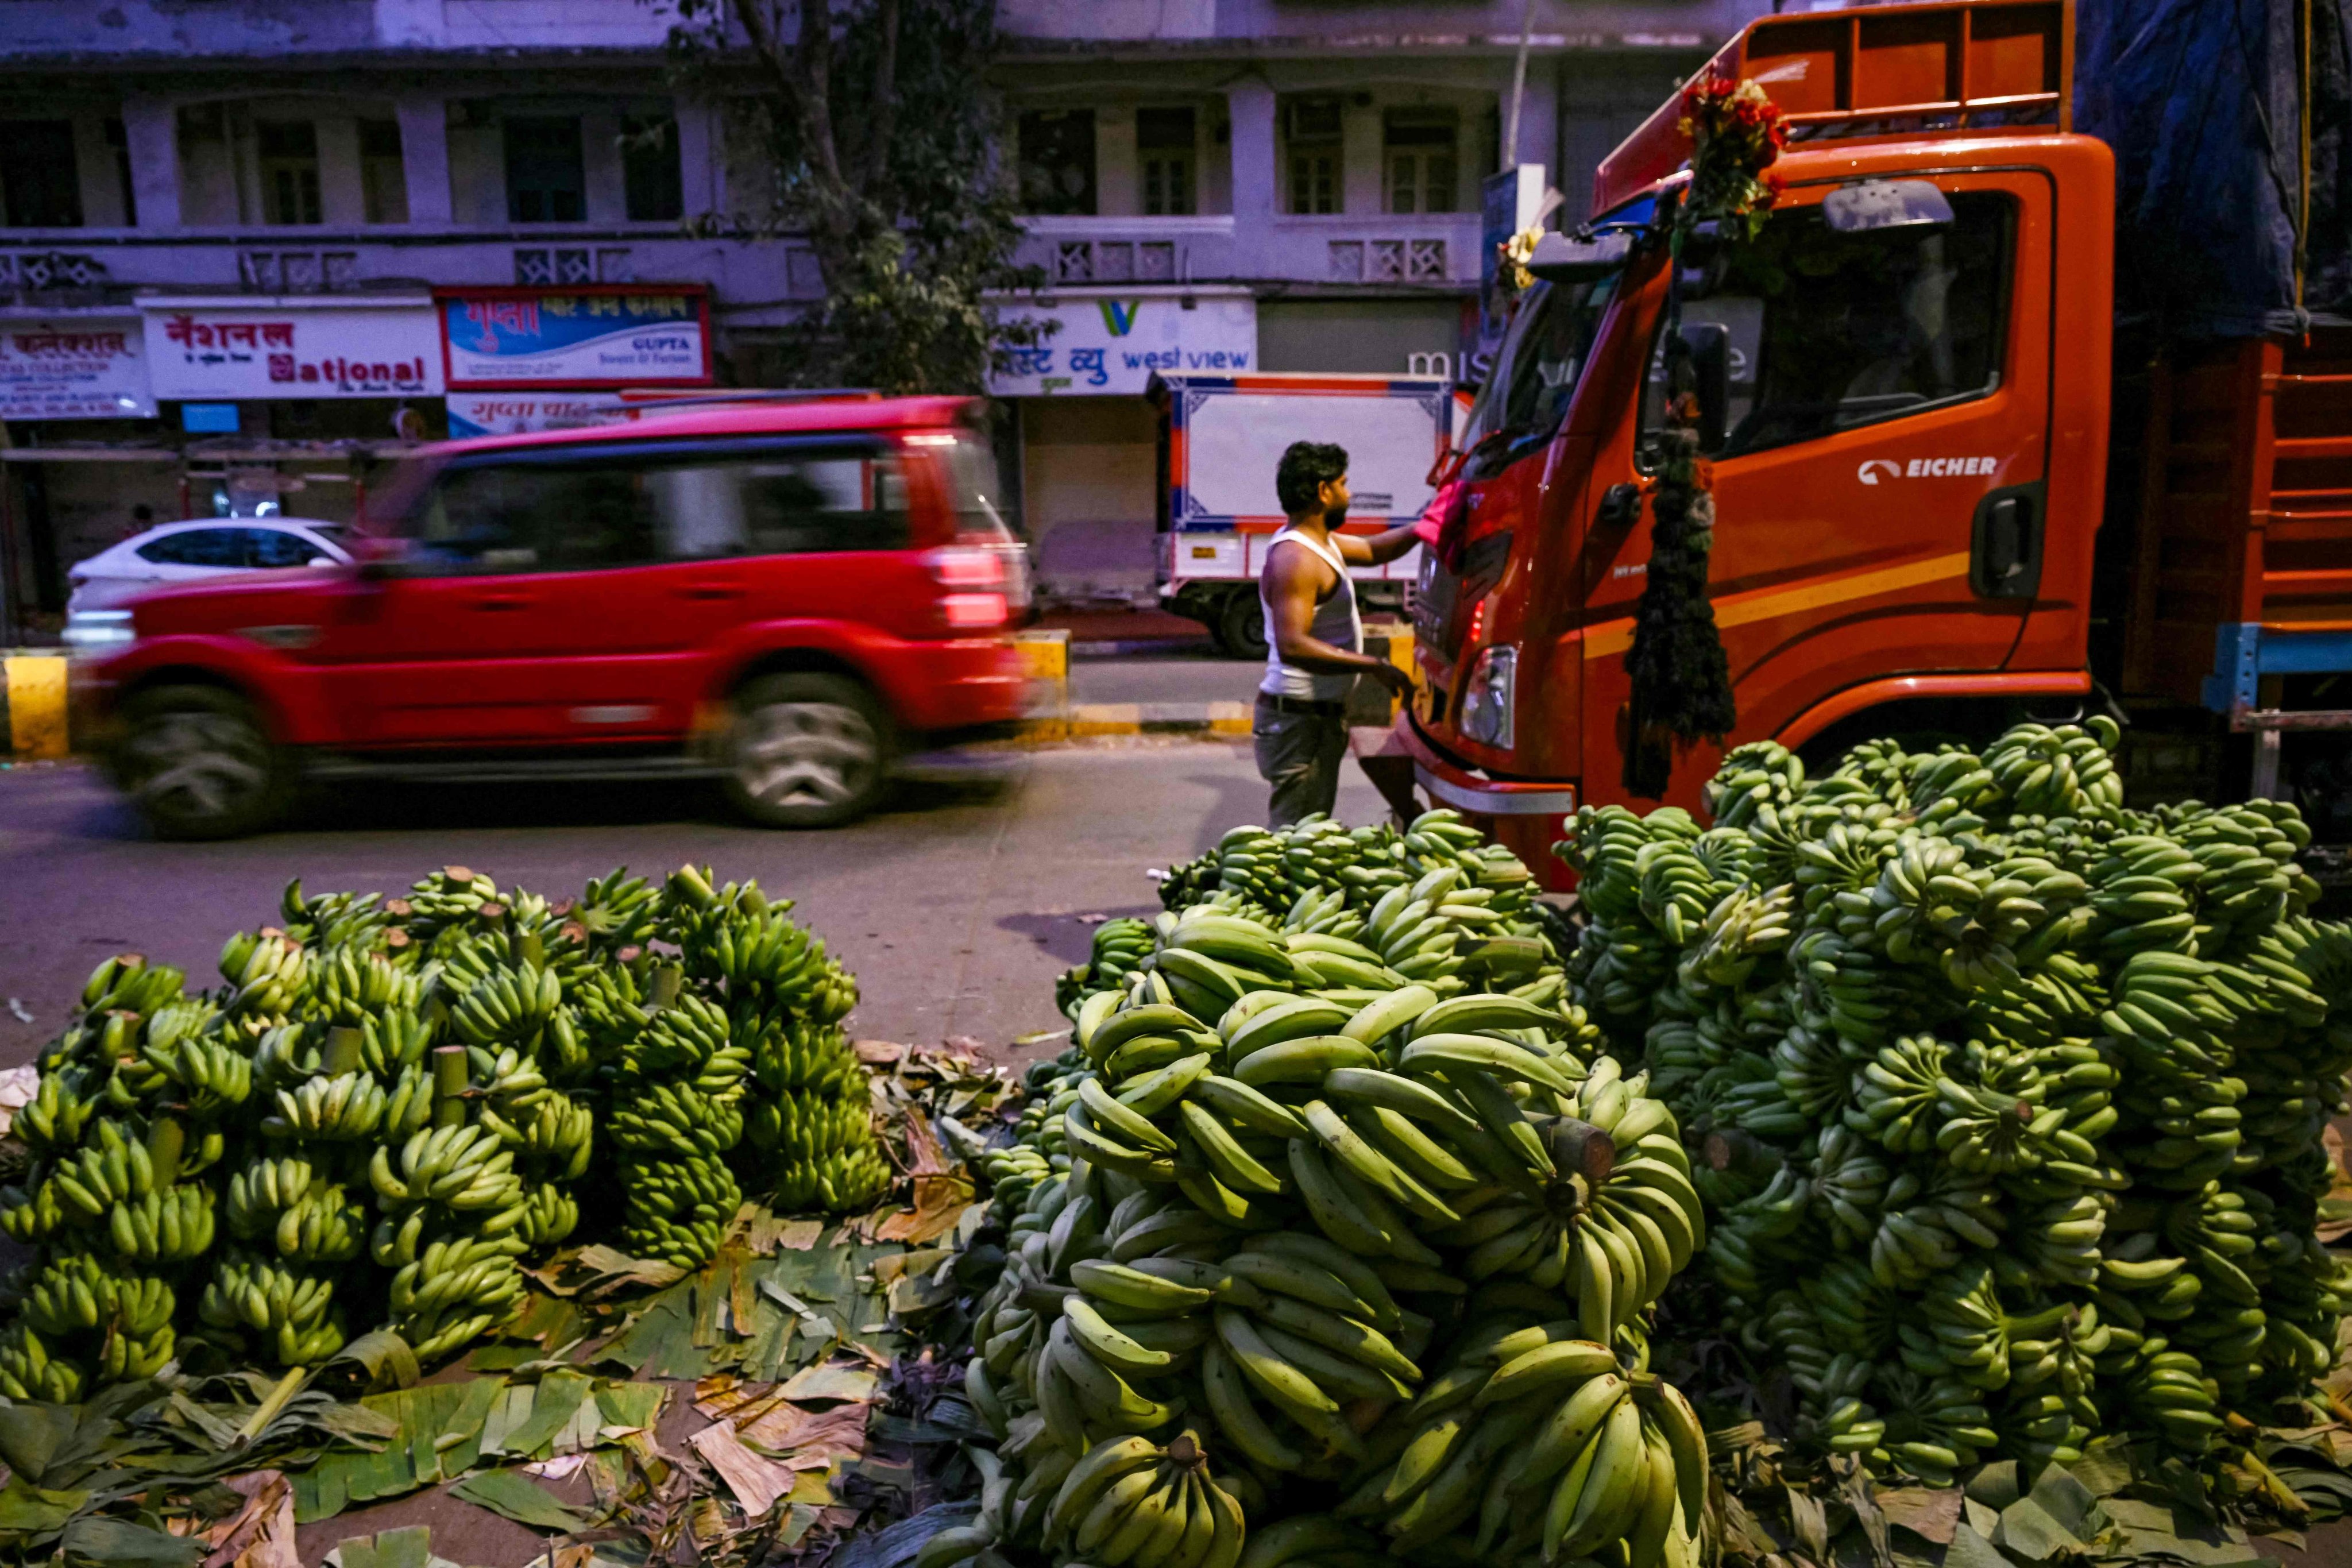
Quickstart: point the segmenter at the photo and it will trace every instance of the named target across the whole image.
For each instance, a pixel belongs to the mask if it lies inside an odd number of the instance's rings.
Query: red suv
[[[1024,557],[996,510],[993,464],[968,399],[743,401],[621,426],[453,443],[421,453],[368,510],[349,566],[166,590],[134,602],[132,645],[89,672],[83,694],[114,776],[162,837],[221,837],[255,830],[278,813],[297,776],[388,772],[458,778],[715,774],[743,814],[767,826],[815,827],[848,821],[877,802],[897,758],[1018,717],[1024,683],[1006,627],[1026,599]]]

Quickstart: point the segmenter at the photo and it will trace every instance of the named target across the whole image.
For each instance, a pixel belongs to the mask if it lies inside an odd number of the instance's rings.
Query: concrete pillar
[[[584,213],[587,222],[617,223],[626,221],[625,178],[618,141],[623,130],[621,115],[610,112],[591,112],[581,117],[584,182]]]
[[[354,226],[365,222],[357,121],[348,115],[322,116],[314,121],[320,188],[320,211],[323,224],[338,226]]]
[[[1274,249],[1271,226],[1280,208],[1280,184],[1277,167],[1276,102],[1273,88],[1261,78],[1249,77],[1225,89],[1231,124],[1232,211],[1235,221],[1234,265],[1237,277],[1267,276]]]
[[[402,98],[396,104],[410,226],[447,227],[452,222],[452,206],[446,106],[439,98]]]
[[[1342,113],[1341,178],[1341,212],[1358,215],[1380,214],[1385,210],[1384,125],[1382,106],[1378,102],[1360,105],[1350,97]]]
[[[125,100],[122,111],[131,159],[140,228],[177,228],[183,225],[176,107],[168,100],[134,96]]]
[[[123,210],[123,196],[114,153],[106,137],[106,115],[97,111],[76,112],[71,121],[78,182],[85,226],[100,228],[125,227],[129,220]]]
[[[1517,149],[1504,149],[1504,163],[1544,163],[1550,183],[1558,186],[1559,171],[1554,164],[1559,141],[1557,127],[1562,93],[1559,57],[1530,56],[1524,91],[1521,100]],[[1506,134],[1510,122],[1513,68],[1506,62],[1499,75],[1496,100],[1500,121]],[[1481,179],[1487,171],[1479,171]]]
[[[715,211],[723,204],[723,178],[716,157],[718,132],[716,107],[708,100],[679,100],[674,107],[681,175],[682,213],[689,218]]]
[[[1135,106],[1125,102],[1101,105],[1095,110],[1097,213],[1101,216],[1137,216],[1142,211]]]

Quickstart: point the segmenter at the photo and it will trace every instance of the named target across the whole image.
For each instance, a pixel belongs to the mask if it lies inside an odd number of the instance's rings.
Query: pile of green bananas
[[[18,1183],[0,1189],[0,1231],[37,1250],[37,1261],[0,1287],[0,1394],[65,1401],[100,1383],[152,1373],[194,1337],[224,1357],[310,1366],[334,1355],[358,1329],[388,1324],[428,1361],[455,1352],[504,1321],[523,1294],[522,1260],[580,1234],[584,1213],[617,1215],[612,1240],[690,1268],[709,1258],[735,1222],[746,1186],[793,1210],[868,1206],[893,1178],[872,1136],[866,1074],[837,1026],[857,997],[849,975],[752,885],[717,887],[691,867],[658,885],[616,871],[560,904],[450,866],[394,899],[286,890],[275,926],[232,936],[222,949],[219,988],[191,994],[180,971],[130,956],[109,960],[89,978],[75,1024],[41,1056],[39,1085],[13,1123],[31,1158]],[[622,1158],[597,1162],[600,1138]]]
[[[1704,1295],[1692,1301],[1794,1386],[1798,1440],[1936,1481],[1983,1458],[2071,1459],[2095,1434],[2148,1438],[2199,1458],[2300,1399],[2331,1365],[2352,1279],[2313,1235],[2332,1170],[2320,1141],[2352,1065],[2352,929],[2308,917],[2318,888],[2295,862],[2310,835],[2291,805],[2126,807],[2114,757],[2117,727],[2099,717],[2080,725],[2020,725],[1979,754],[1866,742],[1821,779],[1769,742],[1735,748],[1702,795],[1712,827],[1678,810],[1586,809],[1561,846],[1589,918],[1567,968],[1575,998],[1675,1111],[1710,1215]]]
[[[1351,907],[1359,916],[1388,891],[1414,884],[1434,869],[1452,866],[1468,897],[1457,900],[1485,908],[1487,915],[1465,922],[1495,936],[1536,937],[1540,928],[1533,876],[1508,850],[1485,844],[1483,835],[1451,809],[1424,812],[1402,830],[1387,825],[1348,829],[1319,814],[1279,830],[1244,825],[1228,831],[1214,848],[1169,872],[1159,886],[1163,907],[1171,912],[1210,904],[1269,923],[1318,930],[1296,917],[1298,900],[1308,894],[1328,895],[1322,908]],[[1115,987],[1140,956],[1129,931],[1107,936],[1098,931],[1092,969],[1079,981],[1065,981],[1065,1011],[1072,993]],[[1351,937],[1359,932],[1343,929],[1333,933]]]
[[[1706,1445],[1687,1402],[1648,1370],[1650,1307],[1707,1240],[1675,1117],[1612,1056],[1567,990],[1559,951],[1524,867],[1484,848],[1451,816],[1433,814],[1406,835],[1355,835],[1314,823],[1291,837],[1332,847],[1394,841],[1393,876],[1349,878],[1362,858],[1301,872],[1256,836],[1246,898],[1225,870],[1220,892],[1153,921],[1150,948],[1076,987],[1073,1047],[1027,1073],[1031,1100],[1007,1148],[942,1118],[941,1133],[994,1184],[992,1208],[956,1268],[977,1289],[965,1388],[999,1445],[976,1524],[927,1548],[931,1565],[1042,1552],[1094,1563],[1366,1563],[1391,1560],[1528,1563],[1591,1554],[1635,1568],[1696,1563],[1706,1479]]]

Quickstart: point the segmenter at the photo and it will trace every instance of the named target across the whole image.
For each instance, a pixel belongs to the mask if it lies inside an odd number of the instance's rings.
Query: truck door
[[[1711,595],[1738,694],[1738,740],[1770,735],[1813,704],[1848,687],[1903,674],[1999,671],[2019,640],[2038,580],[2050,411],[2053,213],[2047,176],[2022,169],[1936,176],[1944,204],[1882,199],[1884,188],[1822,204],[1852,181],[1791,186],[1753,245],[1735,249],[1685,297],[1685,334],[1714,332],[1729,357],[1731,393],[1723,433],[1710,451],[1717,508]],[[1647,527],[1629,531],[1620,566],[1594,587],[1586,633],[1588,755],[1616,756],[1627,688],[1623,666],[1649,540]],[[1633,463],[1658,426],[1664,357],[1654,353]],[[1712,753],[1677,764],[1677,798],[1713,767]],[[1883,221],[1890,210],[1908,220],[1948,204],[1948,221]]]

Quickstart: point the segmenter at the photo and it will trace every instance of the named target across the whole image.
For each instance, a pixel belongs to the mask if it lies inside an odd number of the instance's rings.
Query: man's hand
[[[1383,659],[1373,663],[1367,672],[1393,696],[1402,700],[1409,701],[1416,689],[1416,684],[1409,673],[1394,664]]]

